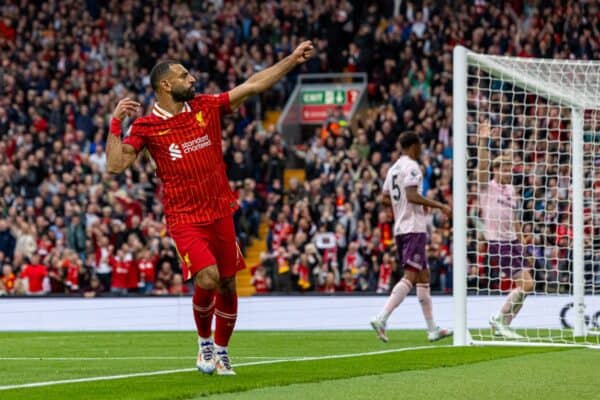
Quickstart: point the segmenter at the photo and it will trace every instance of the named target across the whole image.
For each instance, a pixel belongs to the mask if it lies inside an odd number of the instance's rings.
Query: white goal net
[[[508,344],[521,343],[598,345],[600,317],[600,180],[600,63],[589,61],[547,60],[479,55],[460,47],[454,52],[454,241],[454,289],[456,317],[456,344],[481,343]]]

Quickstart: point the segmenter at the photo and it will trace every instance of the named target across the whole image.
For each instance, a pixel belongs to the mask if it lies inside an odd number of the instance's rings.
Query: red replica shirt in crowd
[[[128,260],[124,262],[128,271],[127,278],[127,288],[132,289],[134,289],[138,287],[139,277],[139,271],[137,262],[136,262],[132,259],[128,259]]]
[[[228,92],[217,95],[199,95],[189,102],[184,103],[184,110],[175,116],[155,105],[151,115],[136,119],[132,126],[130,135],[122,142],[133,146],[138,152],[145,146],[156,163],[158,176],[163,184],[163,200],[167,224],[171,226],[192,223],[208,224],[218,219],[231,215],[237,208],[237,199],[230,189],[222,154],[221,131],[221,116],[230,111],[230,102]]]
[[[109,264],[112,268],[111,283],[111,288],[122,289],[126,289],[127,287],[129,271],[129,267],[131,266],[131,261],[126,261],[122,260],[118,257],[110,257]]]
[[[35,265],[27,264],[21,273],[21,278],[25,278],[28,279],[29,291],[31,293],[40,293],[43,289],[43,280],[48,274],[47,270],[45,266],[39,264]]]
[[[389,290],[389,286],[392,273],[392,266],[393,265],[384,263],[380,265],[378,284],[378,290],[387,291]]]
[[[79,290],[79,267],[78,265],[73,263],[69,263],[67,271],[66,282],[72,291],[73,290]]]
[[[141,259],[138,263],[138,267],[141,279],[147,283],[154,283],[155,279],[155,264],[152,260],[146,259]]]
[[[268,293],[269,289],[266,278],[261,276],[255,276],[254,279],[253,284],[257,293]]]

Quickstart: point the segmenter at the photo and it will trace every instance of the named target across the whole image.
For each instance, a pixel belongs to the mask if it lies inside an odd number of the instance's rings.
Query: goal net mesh
[[[532,292],[525,298],[518,314],[508,320],[511,328],[524,337],[521,341],[537,342],[598,344],[597,328],[600,323],[600,303],[597,298],[600,291],[600,64],[591,62],[511,58],[469,54],[467,61],[467,262],[467,326],[474,341],[505,341],[503,337],[496,336],[488,324],[489,317],[500,310],[524,268],[529,270],[534,282]],[[574,338],[572,329],[575,312],[573,306],[573,179],[573,118],[577,116],[583,116],[584,162],[584,262],[586,333],[584,338]],[[502,233],[510,225],[515,237]],[[506,202],[513,210],[512,215],[506,215]],[[494,183],[496,196],[490,191]]]

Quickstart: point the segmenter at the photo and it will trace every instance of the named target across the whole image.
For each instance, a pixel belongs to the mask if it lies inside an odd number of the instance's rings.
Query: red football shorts
[[[208,225],[190,224],[180,224],[170,229],[170,235],[174,241],[182,264],[182,272],[185,280],[191,279],[196,273],[209,266],[216,264],[221,278],[228,278],[234,276],[237,271],[247,268],[237,241],[232,217],[225,217]]]

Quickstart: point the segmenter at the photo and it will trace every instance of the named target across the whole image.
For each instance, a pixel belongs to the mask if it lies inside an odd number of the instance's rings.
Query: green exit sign
[[[301,95],[301,99],[303,104],[325,104],[342,105],[346,103],[346,95],[345,91],[341,90],[323,90],[321,91],[303,91]]]

